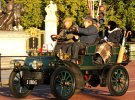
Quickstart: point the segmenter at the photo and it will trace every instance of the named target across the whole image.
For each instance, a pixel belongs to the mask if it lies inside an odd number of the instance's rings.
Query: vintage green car
[[[96,63],[97,57],[96,59],[97,55],[96,54],[97,46],[101,44],[99,43],[92,45],[82,50],[80,50],[78,62],[77,64],[71,62],[66,60],[60,59],[60,57],[54,53],[52,52],[46,52],[41,55],[32,56],[28,56],[24,61],[22,60],[13,60],[12,63],[14,64],[14,68],[10,75],[9,81],[9,85],[11,92],[14,96],[18,98],[22,98],[28,96],[36,85],[45,84],[50,84],[51,91],[56,98],[62,100],[62,99],[66,100],[70,98],[73,94],[84,89],[86,83],[88,82],[91,86],[95,87],[99,85],[102,87],[104,87],[108,86],[111,95],[118,96],[120,96],[125,94],[128,88],[129,84],[129,76],[127,71],[124,66],[128,64],[129,62],[128,56],[125,57],[126,54],[127,56],[128,50],[128,46],[124,45],[126,48],[124,53],[124,59],[122,59],[122,62],[118,63],[117,61],[120,49],[120,46],[113,46],[111,49],[112,52],[110,57],[108,58],[106,62],[102,62],[104,61],[100,59]],[[86,80],[85,78],[86,72],[87,70],[89,78]]]

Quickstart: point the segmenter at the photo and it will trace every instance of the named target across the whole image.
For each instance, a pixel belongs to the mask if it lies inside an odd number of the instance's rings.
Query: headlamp
[[[12,60],[11,59],[10,64],[14,64],[15,67],[20,67],[21,65],[21,63],[17,60]]]
[[[21,63],[17,61],[14,63],[15,67],[20,67],[21,65]]]
[[[35,69],[40,69],[43,65],[44,64],[40,61],[34,60],[32,63],[32,68]]]

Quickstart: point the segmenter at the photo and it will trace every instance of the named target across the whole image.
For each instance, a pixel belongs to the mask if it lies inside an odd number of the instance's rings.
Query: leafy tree
[[[43,21],[43,17],[41,11],[41,5],[42,1],[40,0],[16,0],[17,3],[22,3],[24,6],[24,11],[25,11],[22,17],[21,18],[21,26],[22,24],[24,28],[35,27],[40,27]]]
[[[134,30],[135,32],[135,1],[129,0],[131,1],[127,2],[128,4],[126,6],[127,12],[126,15],[127,13],[126,17],[127,15],[126,20],[126,28],[130,30]]]
[[[6,1],[5,0],[1,0],[1,2],[0,0],[1,4],[2,10],[6,5]]]
[[[129,1],[123,0],[104,0],[104,3],[106,7],[106,25],[109,20],[117,21],[116,22],[119,26],[121,28],[124,30],[128,29],[135,30],[135,1],[133,0],[127,0]],[[59,19],[59,28],[62,27],[62,22],[65,17],[70,16],[74,17],[76,22],[81,26],[83,25],[83,17],[89,14],[88,5],[87,0],[73,0],[75,1],[71,0],[55,0],[53,1],[57,4],[58,10],[57,15]],[[49,4],[49,1],[44,0],[45,4],[45,6]],[[97,4],[94,5],[96,5],[95,10],[97,10]]]
[[[119,26],[120,27],[125,30],[134,30],[135,32],[135,1],[133,0],[126,0],[128,1],[124,0],[106,0],[105,4],[106,3],[107,10],[106,13],[106,17],[107,23],[110,19],[111,20],[117,21],[116,22]]]
[[[122,29],[126,30],[128,30],[126,29],[135,31],[135,0],[104,0],[104,3],[106,7],[106,25],[109,20],[113,20],[116,21]],[[54,3],[56,3],[58,8],[57,15],[59,23],[58,24],[58,29],[60,29],[61,28],[63,24],[62,23],[65,17],[66,17],[70,16],[74,18],[76,22],[79,26],[83,26],[83,18],[87,15],[89,14],[88,5],[88,0],[53,0]],[[25,11],[23,16],[21,18],[21,25],[26,28],[33,27],[41,27],[41,24],[44,28],[44,25],[42,24],[46,23],[44,21],[45,14],[46,16],[45,8],[50,2],[50,0],[15,0],[15,2],[23,3]],[[0,0],[2,1],[2,5],[5,6],[5,1],[7,0]],[[95,2],[95,10],[97,10],[98,3],[97,5]]]

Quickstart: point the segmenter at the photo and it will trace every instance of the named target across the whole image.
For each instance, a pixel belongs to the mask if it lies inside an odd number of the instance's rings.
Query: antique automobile
[[[62,100],[62,99],[66,100],[72,97],[74,93],[78,92],[83,91],[84,88],[87,81],[92,87],[96,87],[99,85],[102,87],[108,87],[110,94],[114,96],[120,96],[125,94],[128,88],[129,84],[129,76],[127,71],[124,66],[126,66],[129,62],[128,51],[128,47],[125,42],[126,36],[123,37],[123,42],[121,46],[118,45],[111,47],[111,56],[104,62],[101,58],[96,52],[98,44],[99,45],[104,43],[98,42],[98,43],[85,48],[79,51],[79,56],[78,63],[73,63],[69,61],[67,61],[65,55],[57,54],[53,52],[45,52],[41,54],[38,54],[34,53],[29,56],[24,60],[20,60],[16,59],[12,60],[11,63],[14,64],[14,68],[10,75],[9,81],[9,85],[11,92],[14,96],[18,98],[22,98],[27,96],[31,93],[35,86],[42,84],[50,84],[51,91],[54,96],[58,99]],[[87,80],[85,79],[86,71],[89,72],[86,74],[90,77]],[[124,49],[122,54],[121,48],[125,48]],[[51,37],[55,40],[55,35]],[[120,59],[118,62],[118,58]],[[65,57],[60,57],[63,56]]]

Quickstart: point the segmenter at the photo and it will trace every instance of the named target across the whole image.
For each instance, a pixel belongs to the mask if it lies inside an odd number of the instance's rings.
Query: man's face
[[[69,29],[71,25],[69,24],[72,24],[68,21],[65,21],[64,24],[65,28],[68,29]]]
[[[92,21],[85,20],[84,23],[85,28],[86,28],[91,25],[92,25]]]
[[[110,25],[108,25],[108,30],[110,30]]]

